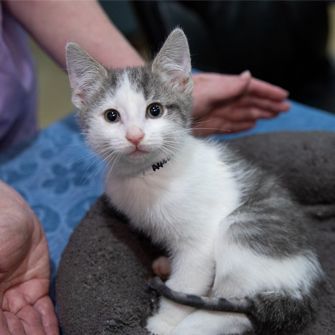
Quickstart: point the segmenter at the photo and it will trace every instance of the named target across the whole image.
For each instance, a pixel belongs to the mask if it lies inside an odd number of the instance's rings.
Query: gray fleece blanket
[[[64,335],[143,335],[147,333],[143,327],[145,320],[155,306],[156,300],[152,293],[146,287],[146,281],[152,275],[150,271],[151,261],[161,252],[154,248],[147,239],[131,230],[125,218],[108,207],[107,203],[102,196],[90,210],[74,232],[62,258],[57,277],[57,300],[60,320]],[[328,280],[321,293],[319,313],[315,322],[302,332],[303,335],[320,335],[335,334],[335,133],[279,133],[277,134],[266,134],[230,141],[231,145],[244,156],[264,168],[278,175],[296,197],[310,217],[309,223],[322,265],[326,272]]]

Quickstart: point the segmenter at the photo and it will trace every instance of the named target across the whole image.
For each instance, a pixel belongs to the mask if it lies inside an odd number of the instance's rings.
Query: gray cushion
[[[150,276],[150,263],[160,252],[152,246],[146,238],[137,234],[130,229],[125,218],[110,208],[102,196],[96,203],[75,230],[65,251],[59,268],[57,282],[57,300],[62,328],[65,335],[101,335],[105,334],[118,335],[140,335],[148,333],[142,327],[154,303],[152,294],[146,288],[146,281]],[[335,275],[335,133],[280,133],[276,134],[265,134],[231,141],[231,146],[236,148],[242,155],[278,175],[310,214],[310,225],[322,264],[329,278],[327,285],[323,288],[319,314],[314,324],[301,333],[305,335],[334,334],[335,324],[335,290],[333,286]]]

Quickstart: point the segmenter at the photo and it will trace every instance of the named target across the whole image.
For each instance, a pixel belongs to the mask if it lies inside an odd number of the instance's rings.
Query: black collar
[[[170,158],[166,158],[168,159],[164,159],[154,164],[152,164],[152,170],[155,171],[161,169],[159,168],[163,168],[164,165],[169,161],[170,161]]]

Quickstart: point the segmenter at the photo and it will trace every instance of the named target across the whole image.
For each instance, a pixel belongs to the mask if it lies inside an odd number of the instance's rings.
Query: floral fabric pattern
[[[99,161],[87,148],[76,125],[75,119],[73,115],[56,123],[40,133],[36,138],[23,146],[17,147],[0,156],[0,178],[12,186],[25,198],[41,221],[48,240],[52,265],[52,270],[54,275],[62,252],[74,228],[91,205],[102,192],[103,170]]]

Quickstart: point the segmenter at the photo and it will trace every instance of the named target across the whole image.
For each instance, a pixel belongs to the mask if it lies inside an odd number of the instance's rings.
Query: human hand
[[[193,75],[194,87],[193,95],[194,99],[193,116],[194,121],[193,126],[193,134],[202,136],[217,133],[228,133],[246,130],[253,127],[258,119],[266,119],[274,117],[280,113],[289,110],[290,104],[284,100],[288,97],[288,92],[281,88],[257,79],[251,77],[251,73],[247,71],[239,75],[226,75],[211,73],[202,73]]]
[[[47,243],[39,221],[21,197],[12,189],[0,181],[0,335],[59,335],[58,326],[52,302],[48,295],[50,276],[49,261]]]

